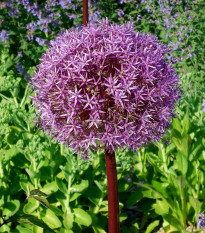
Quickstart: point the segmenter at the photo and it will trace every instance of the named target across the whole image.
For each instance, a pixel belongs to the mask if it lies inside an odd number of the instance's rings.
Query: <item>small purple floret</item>
[[[202,109],[205,113],[205,99],[203,99],[202,108]]]
[[[201,228],[205,228],[205,214],[204,213],[200,213],[198,216],[199,218],[197,220],[197,225]],[[205,232],[205,229],[204,230]]]
[[[31,82],[35,93],[33,99],[39,113],[42,129],[56,139],[71,147],[76,152],[88,155],[90,149],[95,150],[99,148],[110,150],[129,148],[135,151],[140,147],[150,142],[159,140],[166,131],[170,124],[170,120],[173,115],[174,104],[179,98],[180,93],[177,76],[171,62],[167,62],[166,55],[170,50],[157,40],[156,36],[141,34],[133,30],[133,24],[129,22],[124,25],[109,24],[109,20],[105,19],[97,24],[89,24],[81,30],[77,29],[68,30],[62,35],[58,36],[56,40],[51,42],[49,50],[42,56],[40,65]]]
[[[3,41],[1,42],[6,42],[7,41],[9,36],[9,32],[8,31],[3,29],[4,30],[0,31],[0,39]]]

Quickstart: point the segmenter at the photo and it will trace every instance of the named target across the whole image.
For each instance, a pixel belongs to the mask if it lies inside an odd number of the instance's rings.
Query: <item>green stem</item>
[[[26,96],[27,98],[28,86],[26,86],[26,87],[23,98],[20,104],[20,106],[21,108],[24,103]]]
[[[70,175],[68,179],[67,195],[65,206],[65,210],[68,211],[69,210],[70,196],[70,190],[71,186],[72,176]]]
[[[99,210],[103,200],[103,196],[101,196],[100,200],[99,198],[98,207],[97,205],[94,209],[94,213],[97,214],[98,214]]]
[[[35,189],[38,189],[38,181],[36,177],[35,176],[34,181]],[[35,159],[31,160],[33,161],[34,172],[36,173],[36,163]]]
[[[0,96],[4,99],[5,99],[10,102],[12,103],[12,100],[4,95],[0,93]]]
[[[166,177],[167,176],[168,176],[167,160],[167,157],[165,153],[165,149],[163,144],[159,144],[161,148],[162,155],[163,165]]]

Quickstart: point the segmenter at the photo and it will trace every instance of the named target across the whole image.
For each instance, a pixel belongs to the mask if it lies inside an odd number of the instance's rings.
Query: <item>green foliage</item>
[[[194,125],[194,123],[188,110],[181,120],[174,118],[173,121],[172,128],[169,133],[171,137],[171,141],[169,146],[162,142],[158,143],[154,151],[152,147],[140,150],[140,157],[136,157],[135,169],[137,177],[142,177],[145,183],[135,183],[140,189],[133,193],[129,196],[126,203],[132,205],[134,200],[136,203],[143,200],[143,198],[155,199],[155,201],[152,205],[152,210],[157,214],[162,216],[164,229],[168,232],[176,231],[181,232],[187,232],[186,229],[187,225],[195,225],[197,218],[199,212],[204,212],[204,199],[203,192],[205,184],[204,177],[204,173],[205,169],[204,164],[204,157],[205,147],[204,140],[196,135],[205,135],[204,128]],[[139,165],[143,160],[150,165],[147,169],[153,168],[153,173],[152,178],[150,179],[147,171],[143,171]]]

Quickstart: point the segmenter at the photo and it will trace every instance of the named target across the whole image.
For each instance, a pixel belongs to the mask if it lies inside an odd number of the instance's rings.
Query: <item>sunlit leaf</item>
[[[88,180],[82,180],[81,183],[76,185],[72,185],[72,187],[70,189],[71,192],[82,192],[87,188],[89,184]]]
[[[145,233],[149,233],[153,232],[154,229],[159,225],[160,221],[158,220],[156,220],[154,221],[148,225],[147,229],[146,229]]]
[[[49,203],[46,198],[38,196],[31,196],[28,198],[32,198],[38,201],[44,206],[48,208],[49,208]]]
[[[56,178],[56,182],[58,187],[60,191],[66,194],[68,193],[66,186],[62,179],[61,179],[57,177]]]
[[[87,212],[82,209],[78,208],[74,208],[73,211],[74,211],[75,221],[76,222],[80,225],[88,226],[91,225],[92,221],[92,219],[90,215],[87,213],[89,212]]]
[[[37,189],[33,189],[35,190],[30,191],[30,195],[33,196],[42,196],[47,197],[48,195],[41,191]]]
[[[30,214],[34,211],[39,207],[39,202],[33,199],[29,199],[27,204],[25,205],[23,209],[24,213],[29,214]]]
[[[24,215],[19,218],[15,220],[20,223],[25,223],[38,226],[43,228],[51,232],[54,232],[50,227],[41,220],[36,217],[32,215]]]
[[[58,217],[49,209],[45,209],[41,212],[40,213],[41,218],[50,228],[54,229],[52,228],[59,228],[63,225],[62,224]]]
[[[72,213],[67,211],[63,216],[63,225],[64,225],[66,229],[71,229],[73,226],[73,219],[74,221],[73,214]]]

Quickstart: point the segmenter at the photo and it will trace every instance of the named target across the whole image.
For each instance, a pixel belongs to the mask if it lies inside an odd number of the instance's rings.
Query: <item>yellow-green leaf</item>
[[[87,212],[82,209],[78,208],[75,208],[73,209],[75,217],[75,223],[76,221],[79,225],[90,226],[92,222],[92,218],[91,217]]]

